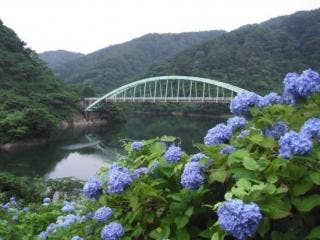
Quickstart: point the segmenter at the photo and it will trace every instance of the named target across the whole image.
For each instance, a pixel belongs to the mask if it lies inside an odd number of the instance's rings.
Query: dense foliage
[[[77,104],[78,98],[71,91],[68,86],[54,76],[52,72],[39,60],[36,54],[29,49],[24,47],[24,42],[22,42],[12,30],[8,28],[0,21],[0,143],[4,143],[28,138],[43,137],[50,136],[57,126],[59,120],[68,120],[74,111],[78,108]]]
[[[39,54],[39,58],[41,59],[48,64],[48,68],[49,66],[53,71],[57,73],[58,69],[62,68],[64,65],[65,64],[78,58],[84,55],[80,53],[78,53],[62,50],[57,50],[55,51],[47,51]]]
[[[210,41],[190,48],[169,59],[153,65],[146,74],[142,74],[140,77],[167,75],[187,75],[212,78],[233,84],[258,93],[265,93],[270,90],[277,91],[281,91],[281,77],[287,72],[294,69],[301,70],[309,67],[320,68],[320,9],[311,11],[299,12],[294,14],[275,18],[260,24],[248,25],[227,33]]]
[[[136,74],[144,72],[151,64],[169,57],[189,47],[212,39],[222,34],[224,31],[209,31],[207,32],[197,32],[174,34],[149,34],[121,44],[111,46],[97,51],[64,64],[57,68],[55,72],[68,83],[86,83],[99,93],[104,93],[112,90],[122,85],[131,81]],[[55,55],[54,51],[46,55]],[[42,58],[46,61],[47,58]]]
[[[38,237],[38,239],[101,239],[105,240],[118,239],[210,239],[214,240],[231,239],[245,240],[250,239],[294,240],[307,239],[320,239],[320,196],[319,192],[320,178],[320,74],[309,69],[300,74],[296,74],[294,79],[290,73],[285,79],[285,98],[275,102],[276,94],[270,94],[265,97],[246,92],[235,97],[230,105],[231,111],[237,115],[209,130],[204,138],[204,144],[197,144],[200,153],[189,155],[183,151],[174,137],[165,137],[142,141],[129,142],[124,145],[127,154],[120,157],[117,162],[108,167],[104,167],[83,185],[83,198],[77,198],[77,201],[61,201],[45,198],[42,204],[31,204],[26,211],[13,197],[0,207],[0,234],[8,239],[30,239]],[[317,89],[308,92],[311,86]],[[304,83],[302,87],[296,83]],[[295,101],[289,101],[294,97]]]

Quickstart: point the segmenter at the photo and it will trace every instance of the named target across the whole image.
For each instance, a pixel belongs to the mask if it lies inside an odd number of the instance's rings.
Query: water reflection
[[[138,140],[152,138],[164,135],[173,135],[181,138],[183,149],[190,153],[198,151],[193,147],[193,143],[203,141],[203,137],[208,129],[220,122],[222,122],[226,119],[220,118],[192,117],[172,116],[156,116],[134,115],[128,117],[125,123],[115,125],[111,124],[103,127],[61,131],[54,141],[44,145],[22,149],[9,153],[0,153],[0,167],[1,171],[7,171],[22,176],[46,176],[55,178],[64,177],[75,177],[85,179],[89,176],[93,175],[102,164],[113,162],[116,158],[117,154],[122,153],[121,139],[129,138],[127,139]]]

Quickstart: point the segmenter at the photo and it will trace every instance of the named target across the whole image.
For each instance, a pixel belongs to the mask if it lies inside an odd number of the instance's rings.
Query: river
[[[54,140],[44,145],[22,148],[9,153],[0,153],[0,169],[20,176],[43,177],[50,178],[73,177],[84,180],[93,175],[102,165],[111,163],[116,160],[117,154],[123,153],[121,145],[121,140],[125,139],[138,140],[153,138],[158,136],[167,135],[175,136],[181,138],[183,150],[192,153],[198,151],[193,147],[193,143],[201,142],[208,129],[225,120],[225,118],[201,117],[167,116],[133,115],[128,115],[125,122],[118,124],[111,124],[104,126],[82,129],[69,129],[59,132]]]

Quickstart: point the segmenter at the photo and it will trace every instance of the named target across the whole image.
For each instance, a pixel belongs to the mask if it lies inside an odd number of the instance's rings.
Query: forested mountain
[[[78,53],[62,50],[57,50],[55,51],[47,51],[39,54],[40,59],[41,59],[48,64],[49,67],[54,71],[58,73],[57,70],[61,68],[65,64],[68,62],[72,61],[84,55],[80,53]]]
[[[24,44],[11,29],[7,28],[0,20],[0,143],[32,138],[37,137],[48,137],[55,129],[59,120],[69,118],[76,107],[76,103],[78,100],[76,96],[72,94],[68,86],[60,80],[55,77],[51,71],[43,63],[34,52],[29,49],[24,47]]]
[[[143,77],[159,75],[188,75],[212,78],[226,82],[251,90],[262,93],[272,90],[280,90],[283,78],[286,73],[292,71],[300,71],[309,67],[320,70],[320,9],[316,9],[318,10],[298,12],[294,14],[275,18],[260,24],[247,25],[223,35],[205,43],[188,49],[167,60],[154,64],[147,72],[139,77]]]
[[[172,56],[181,51],[189,47],[209,40],[221,35],[224,31],[209,31],[205,32],[197,32],[174,34],[149,34],[121,44],[111,46],[97,51],[79,58],[64,65],[56,71],[60,77],[69,83],[85,83],[92,87],[98,92],[105,92],[128,82],[137,74],[144,72],[154,63]]]

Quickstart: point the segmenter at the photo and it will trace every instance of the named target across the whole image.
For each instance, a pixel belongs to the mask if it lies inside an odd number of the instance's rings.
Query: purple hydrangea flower
[[[101,207],[95,211],[94,214],[94,219],[100,222],[103,222],[107,220],[112,214],[112,209],[108,207]]]
[[[165,153],[165,157],[166,161],[170,163],[174,163],[180,160],[182,155],[182,152],[180,147],[177,147],[173,145],[168,148],[168,149]]]
[[[202,175],[201,174],[203,167],[200,166],[199,162],[188,162],[184,167],[184,169],[181,178],[181,183],[186,189],[193,190],[199,188],[203,183],[204,179]]]
[[[117,163],[113,163],[111,167],[108,174],[108,187],[107,192],[110,193],[118,194],[124,191],[124,188],[128,186],[133,180],[131,175],[128,169],[124,167],[120,167]]]
[[[227,141],[231,138],[232,134],[231,128],[227,126],[224,124],[218,124],[213,128],[209,129],[206,136],[204,137],[204,141],[205,145],[213,145],[225,143]]]
[[[311,151],[312,147],[312,142],[307,135],[295,132],[296,131],[290,131],[285,134],[285,135],[281,137],[279,141],[278,140],[280,147],[279,152],[279,156],[283,158],[289,158],[293,155],[303,155],[307,154]]]
[[[217,211],[218,217],[219,222],[222,229],[226,230],[229,234],[240,240],[245,240],[249,238],[254,236],[256,232],[262,217],[259,206],[254,203],[245,204],[242,200],[236,199],[232,199],[226,201],[219,206]]]
[[[38,238],[39,240],[43,240],[47,238],[49,233],[47,231],[43,231],[38,234]]]
[[[288,133],[288,127],[284,122],[281,121],[274,123],[272,126],[265,129],[265,135],[269,137],[273,138],[277,140],[281,138],[287,131]]]
[[[305,135],[308,136],[310,137],[308,138],[315,138],[320,139],[320,119],[318,118],[310,118],[304,123],[300,131],[300,133]]]
[[[142,149],[144,145],[142,141],[136,141],[131,144],[132,149],[138,151]]]
[[[242,130],[238,136],[238,138],[243,138],[249,136],[250,132],[250,130],[243,130],[243,132]]]
[[[238,129],[245,127],[246,123],[247,125],[247,121],[244,117],[234,116],[236,117],[229,118],[227,121],[227,126],[231,128],[232,132],[233,132]]]
[[[225,147],[220,150],[220,153],[223,154],[229,155],[229,154],[233,153],[236,149],[234,146],[230,145],[229,145]]]
[[[273,93],[270,93],[264,96],[265,97],[260,97],[259,99],[258,106],[260,107],[264,107],[274,104],[281,104],[283,101],[282,97],[280,96],[276,93],[272,92]]]
[[[297,82],[295,86],[296,88],[296,90],[300,96],[304,97],[309,96],[314,93],[319,92],[320,92],[320,76],[318,72],[312,70],[312,69],[308,69],[302,72],[302,73],[297,80]]]
[[[248,114],[248,108],[252,106],[256,106],[257,105],[259,100],[259,96],[256,94],[252,92],[241,92],[234,98],[232,100],[230,104],[230,109],[233,114],[242,116]]]
[[[97,198],[102,192],[102,184],[101,180],[100,180],[96,177],[92,177],[86,182],[83,188],[83,192],[85,196],[85,197],[90,198]]]
[[[133,180],[137,179],[143,174],[147,174],[149,171],[150,170],[146,167],[142,167],[135,169],[133,173],[132,174],[132,178]]]
[[[203,158],[205,157],[205,154],[204,154],[200,152],[201,153],[199,153],[192,155],[191,159],[189,160],[192,162],[198,162]]]
[[[73,240],[84,240],[84,239],[78,236],[74,236],[70,239]]]
[[[122,225],[118,223],[114,222],[112,222],[104,226],[101,232],[101,236],[102,240],[116,240],[123,236],[124,234],[124,229]]]
[[[73,211],[74,209],[75,202],[74,204],[74,202],[70,202],[66,201],[65,200],[64,205],[61,209],[62,212],[68,213]]]

